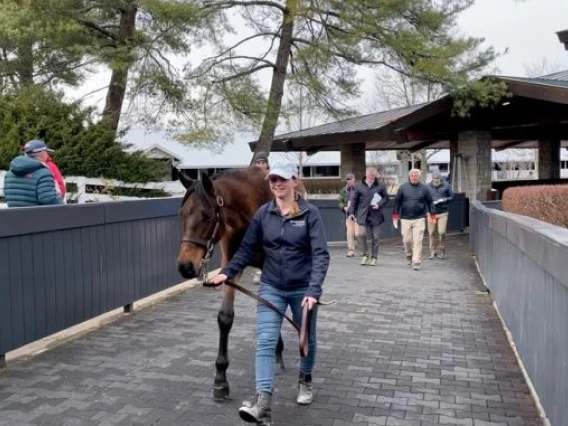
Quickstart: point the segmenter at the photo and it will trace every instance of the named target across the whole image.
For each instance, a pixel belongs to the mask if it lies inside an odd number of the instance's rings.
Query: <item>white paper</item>
[[[372,199],[370,204],[373,206],[377,206],[382,199],[382,197],[377,193],[375,193]]]
[[[395,229],[398,229],[398,221],[395,219],[393,219],[393,225]]]

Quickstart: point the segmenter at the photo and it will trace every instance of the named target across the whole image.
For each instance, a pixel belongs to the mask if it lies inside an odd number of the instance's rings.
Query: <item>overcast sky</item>
[[[526,76],[527,67],[545,60],[549,66],[564,70],[568,68],[568,53],[558,39],[555,32],[568,29],[568,0],[476,0],[475,4],[460,17],[459,22],[461,32],[468,35],[484,38],[486,46],[492,46],[498,51],[509,49],[508,53],[497,61],[498,74],[513,76]],[[101,72],[88,80],[80,88],[68,91],[68,96],[73,100],[107,85],[109,78],[109,72]],[[100,106],[104,100],[105,90],[84,98],[85,103]],[[362,73],[369,81],[373,73]],[[367,81],[368,87],[366,91],[373,86]]]
[[[545,57],[549,63],[556,63],[564,69],[568,69],[568,53],[558,39],[555,32],[568,29],[568,0],[527,0],[523,1],[509,0],[477,0],[474,6],[465,12],[459,21],[463,32],[472,36],[485,38],[487,44],[491,45],[501,52],[508,47],[509,53],[497,62],[502,75],[520,76],[525,75],[524,65]]]

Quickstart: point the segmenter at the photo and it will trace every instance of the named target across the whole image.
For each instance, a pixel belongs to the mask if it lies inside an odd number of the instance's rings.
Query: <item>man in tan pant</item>
[[[426,225],[425,218],[421,218],[417,219],[401,219],[401,231],[405,252],[408,262],[414,264],[415,269],[419,268],[421,263],[422,247],[423,238]]]
[[[355,190],[356,181],[353,173],[348,173],[346,176],[346,187],[341,191],[338,203],[339,208],[345,213],[346,235],[348,252],[347,250],[347,257],[354,257],[355,253],[356,238],[359,236],[359,227],[354,216],[349,214],[349,211],[351,207],[353,195]]]
[[[446,247],[445,243],[448,218],[448,204],[453,198],[453,193],[449,185],[441,180],[441,173],[437,170],[432,171],[432,179],[428,187],[431,193],[433,201],[433,212],[436,217],[436,222],[429,222],[428,226],[430,247],[430,254],[429,259],[436,259],[434,258],[446,259]]]
[[[401,185],[395,197],[393,219],[395,223],[400,219],[401,225],[401,230],[406,257],[409,265],[412,265],[414,270],[419,270],[421,265],[422,245],[425,228],[425,216],[428,212],[431,221],[435,220],[432,210],[432,196],[429,189],[424,184],[420,183],[421,170],[413,169],[409,173],[409,181]]]

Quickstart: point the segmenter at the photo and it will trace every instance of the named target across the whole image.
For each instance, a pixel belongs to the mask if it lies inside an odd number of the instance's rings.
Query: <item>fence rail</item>
[[[7,352],[120,307],[129,307],[135,301],[182,282],[177,273],[175,260],[177,255],[180,227],[176,213],[179,206],[180,199],[149,200],[0,210],[0,359]]]
[[[179,247],[181,228],[178,212],[181,198],[154,199],[81,204],[0,210],[0,364],[5,353],[120,307],[129,307],[136,301],[184,281],[178,276],[176,260]],[[338,208],[336,199],[313,199],[312,203],[319,208],[325,225],[328,241],[338,243],[345,241],[345,216]],[[465,226],[465,198],[458,197],[451,205],[450,230],[463,230]],[[398,232],[388,219],[383,227],[383,237],[397,236]],[[392,210],[392,200],[388,202],[385,213],[389,218]],[[213,266],[219,266],[219,257],[213,261]]]
[[[112,195],[111,192],[122,189],[154,191],[158,190],[166,192],[169,196],[176,197],[183,196],[185,189],[180,181],[170,181],[139,183],[128,183],[112,179],[92,178],[77,176],[67,176],[64,181],[68,184],[68,192],[65,199],[69,202],[82,204],[85,203],[128,200],[145,199],[139,196]],[[7,172],[0,170],[0,197],[4,197],[4,179]],[[73,190],[69,190],[70,184],[72,185]]]
[[[503,212],[475,202],[471,206],[471,222],[470,233],[471,243],[480,271],[505,322],[512,334],[516,347],[551,423],[555,426],[565,426],[568,421],[568,389],[566,382],[568,375],[568,301],[568,230],[527,217]]]

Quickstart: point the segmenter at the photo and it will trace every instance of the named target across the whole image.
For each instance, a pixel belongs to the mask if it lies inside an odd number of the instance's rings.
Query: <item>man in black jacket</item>
[[[437,257],[441,259],[446,259],[446,254],[445,239],[448,220],[448,202],[453,199],[453,193],[449,185],[445,182],[441,180],[441,173],[437,170],[432,171],[432,179],[428,187],[431,193],[433,201],[433,212],[437,218],[435,222],[430,221],[428,225],[430,254],[429,259],[433,259]]]
[[[385,184],[379,182],[377,178],[377,170],[374,168],[367,168],[365,179],[356,186],[353,198],[353,205],[349,211],[351,216],[355,219],[358,225],[360,225],[358,238],[359,246],[363,252],[363,256],[360,265],[366,265],[375,266],[377,261],[379,238],[379,227],[384,221],[383,208],[388,200],[388,195]],[[369,253],[368,238],[371,238],[371,250]]]
[[[422,250],[423,237],[426,225],[425,220],[426,212],[430,217],[430,221],[435,221],[435,216],[432,209],[432,196],[428,187],[420,182],[421,171],[417,169],[412,169],[409,173],[409,181],[401,185],[395,197],[393,219],[396,223],[400,219],[402,237],[408,264],[412,266],[415,271],[420,269]]]

